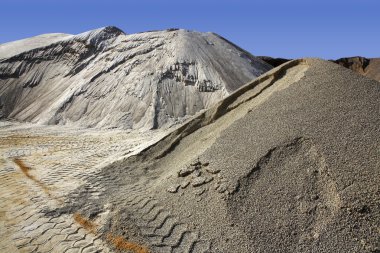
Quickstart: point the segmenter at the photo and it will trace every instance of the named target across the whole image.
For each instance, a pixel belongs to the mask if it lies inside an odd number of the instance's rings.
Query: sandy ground
[[[1,121],[0,126],[0,226],[0,252],[109,252],[108,247],[88,229],[88,224],[78,215],[63,215],[51,217],[46,217],[43,210],[57,208],[71,201],[66,197],[80,186],[88,187],[91,192],[89,198],[96,199],[100,191],[99,186],[95,185],[89,185],[86,180],[89,175],[95,175],[100,168],[113,161],[127,157],[145,147],[162,136],[164,132],[131,133],[115,130],[93,130],[51,126],[39,126]],[[118,238],[111,238],[117,241]],[[64,251],[68,249],[72,251]]]

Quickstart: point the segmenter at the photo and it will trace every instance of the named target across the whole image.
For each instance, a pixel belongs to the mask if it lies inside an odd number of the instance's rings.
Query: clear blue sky
[[[212,31],[221,35],[255,55],[266,55],[278,57],[298,58],[307,56],[327,59],[358,55],[369,57],[380,57],[380,0],[235,0],[190,0],[186,1],[176,0],[109,0],[105,1],[93,0],[0,0],[0,43],[16,40],[44,33],[60,32],[74,34],[101,27],[111,25],[117,26],[127,33],[132,33],[150,30],[171,28],[175,27],[201,31]]]

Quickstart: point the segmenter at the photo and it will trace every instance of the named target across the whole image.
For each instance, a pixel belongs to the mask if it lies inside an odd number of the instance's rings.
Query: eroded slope
[[[107,27],[73,36],[69,36],[49,44],[13,55],[0,61],[0,116],[41,124],[54,124],[87,127],[137,129],[149,129],[169,126],[201,110],[209,107],[244,84],[270,69],[270,66],[217,35],[212,33],[203,33],[174,29],[127,35],[115,27]]]

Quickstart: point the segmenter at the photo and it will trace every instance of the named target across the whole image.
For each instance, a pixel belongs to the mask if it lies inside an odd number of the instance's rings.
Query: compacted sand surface
[[[85,198],[96,200],[101,192],[101,185],[88,183],[86,178],[96,176],[100,169],[110,163],[139,151],[162,136],[163,132],[159,131],[143,133],[129,133],[117,130],[101,130],[79,129],[57,126],[37,126],[32,124],[9,122],[1,122],[0,131],[0,199],[0,252],[64,252],[69,249],[73,252],[109,252],[108,246],[93,233],[95,227],[78,213],[59,215],[48,215],[47,210],[59,208],[75,201],[71,196],[76,196],[76,188],[83,186],[89,191]],[[113,178],[102,179],[98,177],[99,182]]]

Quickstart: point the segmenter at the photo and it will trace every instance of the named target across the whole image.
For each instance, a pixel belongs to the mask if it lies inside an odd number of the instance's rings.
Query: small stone
[[[189,181],[185,181],[181,183],[180,187],[183,189],[187,187],[190,183]]]
[[[194,191],[195,195],[199,196],[203,194],[206,190],[205,188],[200,188],[202,189],[197,189],[199,190]]]
[[[198,165],[194,166],[195,170],[199,170],[203,167],[201,165]]]
[[[205,183],[207,183],[211,182],[214,178],[210,176],[208,177],[206,177]]]
[[[202,166],[207,167],[209,164],[209,162],[206,162],[202,164]]]
[[[195,168],[190,166],[188,166],[188,167],[180,169],[179,173],[178,171],[178,176],[181,177],[185,177],[189,175],[193,172],[194,172]]]
[[[196,160],[191,163],[191,166],[199,166],[203,164],[199,161],[199,159]]]
[[[180,186],[181,185],[174,185],[172,186],[171,186],[168,188],[167,189],[168,192],[171,193],[177,193]]]
[[[221,184],[220,184],[217,191],[220,193],[225,193],[223,192],[227,191],[227,184],[223,183]]]
[[[205,184],[206,178],[202,177],[196,177],[198,178],[194,178],[192,183],[193,187],[197,187],[202,185]]]
[[[316,194],[315,194],[311,196],[311,200],[318,200],[319,198],[320,197]]]
[[[201,174],[200,170],[195,170],[194,173],[195,178],[196,177],[200,177],[201,175]]]
[[[366,205],[364,205],[357,211],[362,214],[369,213],[371,212],[370,208]]]
[[[208,172],[212,174],[216,174],[220,172],[220,169],[215,168],[211,167],[207,167],[206,170]]]

